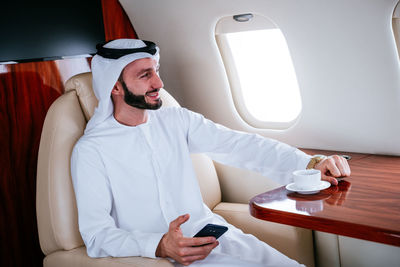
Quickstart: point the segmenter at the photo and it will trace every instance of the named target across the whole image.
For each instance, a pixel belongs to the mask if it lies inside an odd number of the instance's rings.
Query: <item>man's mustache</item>
[[[156,88],[158,89],[155,89],[151,91],[146,92],[146,94],[148,94],[160,91],[161,88]]]

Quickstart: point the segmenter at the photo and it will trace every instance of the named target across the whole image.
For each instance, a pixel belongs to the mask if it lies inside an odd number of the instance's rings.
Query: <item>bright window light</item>
[[[294,120],[299,114],[301,110],[301,102],[299,89],[296,76],[286,41],[282,33],[279,29],[267,29],[262,30],[227,33],[226,38],[234,63],[239,80],[245,106],[251,115],[258,120],[268,122],[289,122]]]

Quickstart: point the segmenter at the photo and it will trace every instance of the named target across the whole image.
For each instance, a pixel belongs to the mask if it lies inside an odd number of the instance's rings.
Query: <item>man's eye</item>
[[[150,76],[150,74],[148,73],[146,73],[141,76],[139,77],[142,78],[146,78]]]

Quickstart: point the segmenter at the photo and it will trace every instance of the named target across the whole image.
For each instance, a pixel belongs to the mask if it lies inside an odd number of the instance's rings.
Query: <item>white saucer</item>
[[[297,188],[295,184],[293,183],[288,184],[286,187],[287,190],[295,192],[302,194],[314,194],[319,192],[319,191],[330,187],[331,184],[329,182],[325,181],[321,181],[319,185],[314,187],[315,188],[305,190]]]

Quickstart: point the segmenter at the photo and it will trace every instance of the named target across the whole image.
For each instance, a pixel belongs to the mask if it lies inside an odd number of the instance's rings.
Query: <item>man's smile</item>
[[[160,98],[159,91],[161,89],[155,89],[153,90],[148,92],[144,95],[152,100],[156,100]]]

